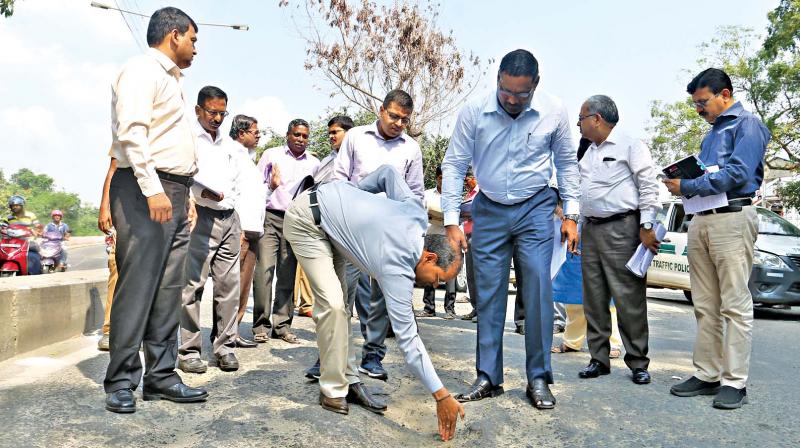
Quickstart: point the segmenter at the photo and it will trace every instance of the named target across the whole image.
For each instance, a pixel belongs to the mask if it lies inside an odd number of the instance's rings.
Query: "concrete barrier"
[[[108,269],[103,269],[84,271],[78,271],[45,275],[17,277],[0,279],[0,361],[57,342],[84,334],[90,333],[100,328],[103,323],[107,289]]]

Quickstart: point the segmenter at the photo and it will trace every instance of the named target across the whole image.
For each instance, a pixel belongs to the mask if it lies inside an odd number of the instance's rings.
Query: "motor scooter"
[[[19,275],[28,275],[28,253],[30,249],[31,239],[33,235],[31,229],[26,226],[17,224],[0,226],[0,277],[11,277]]]
[[[51,273],[55,272],[61,258],[63,250],[63,235],[57,231],[48,231],[43,234],[39,252],[41,259],[42,273]],[[61,271],[65,271],[67,266],[64,266]]]

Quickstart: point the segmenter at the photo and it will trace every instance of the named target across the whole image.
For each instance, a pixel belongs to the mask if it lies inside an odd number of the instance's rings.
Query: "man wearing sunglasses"
[[[748,286],[758,228],[757,213],[751,202],[763,179],[763,158],[771,135],[763,123],[733,98],[733,87],[729,76],[722,70],[709,68],[696,76],[687,86],[696,110],[712,127],[701,143],[699,159],[706,167],[717,166],[718,171],[708,172],[695,179],[667,179],[663,181],[671,193],[682,196],[695,195],[700,197],[726,193],[728,206],[697,213],[691,221],[688,232],[688,258],[691,269],[690,281],[697,325],[697,332],[693,360],[695,372],[691,378],[672,387],[671,394],[678,396],[715,395],[712,404],[717,409],[736,409],[747,403],[746,383],[748,376],[752,338],[753,304]]]
[[[564,219],[561,229],[562,240],[573,254],[577,249],[577,233],[579,178],[575,147],[571,136],[566,108],[557,98],[542,92],[534,94],[540,79],[537,59],[527,50],[516,50],[502,57],[498,74],[496,93],[470,103],[460,111],[442,166],[443,174],[442,205],[447,236],[466,251],[468,244],[458,224],[464,175],[471,163],[481,190],[472,202],[473,234],[471,243],[477,292],[476,305],[478,319],[476,381],[468,391],[456,397],[461,401],[476,401],[503,393],[502,342],[508,296],[508,282],[511,258],[516,256],[515,271],[524,278],[522,285],[525,314],[526,370],[528,382],[527,396],[535,407],[548,410],[556,405],[548,384],[554,382],[550,360],[553,320],[553,306],[550,270],[554,229],[552,217],[556,206],[556,195],[548,186],[554,164],[564,207]]]

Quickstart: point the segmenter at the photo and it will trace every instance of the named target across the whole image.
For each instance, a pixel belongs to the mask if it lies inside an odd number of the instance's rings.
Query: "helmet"
[[[63,217],[63,212],[62,214],[61,210],[56,209],[51,212],[51,217],[55,216],[59,216]]]
[[[8,206],[10,207],[14,205],[19,205],[24,206],[26,202],[24,198],[18,195],[14,195],[9,198],[8,202]]]

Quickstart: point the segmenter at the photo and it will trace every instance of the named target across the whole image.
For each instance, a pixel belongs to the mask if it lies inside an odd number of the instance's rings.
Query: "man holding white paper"
[[[655,254],[660,244],[654,231],[655,217],[660,208],[656,175],[649,149],[639,141],[614,131],[620,116],[612,99],[604,95],[595,95],[586,100],[581,108],[578,123],[582,136],[593,142],[579,163],[581,175],[581,215],[583,219],[582,236],[583,246],[582,267],[584,306],[587,323],[587,336],[591,362],[578,374],[582,378],[593,378],[610,373],[610,342],[612,323],[609,306],[612,296],[617,309],[619,327],[626,353],[623,359],[632,372],[632,381],[637,384],[650,384],[648,349],[649,330],[647,321],[646,278],[634,275],[625,265],[641,243]]]
[[[698,158],[708,169],[704,175],[694,179],[669,179],[663,180],[670,192],[677,195],[707,197],[723,194],[728,198],[725,205],[696,213],[690,224],[688,232],[688,259],[691,266],[690,281],[697,324],[697,332],[693,361],[696,373],[691,378],[672,387],[671,394],[678,396],[715,395],[712,406],[723,409],[737,409],[747,402],[746,382],[748,375],[752,335],[753,305],[748,283],[751,274],[754,245],[758,232],[758,217],[750,202],[763,181],[763,158],[770,135],[763,123],[732,97],[733,89],[729,76],[722,70],[711,68],[700,73],[686,86],[697,111],[712,127],[703,140]]]

